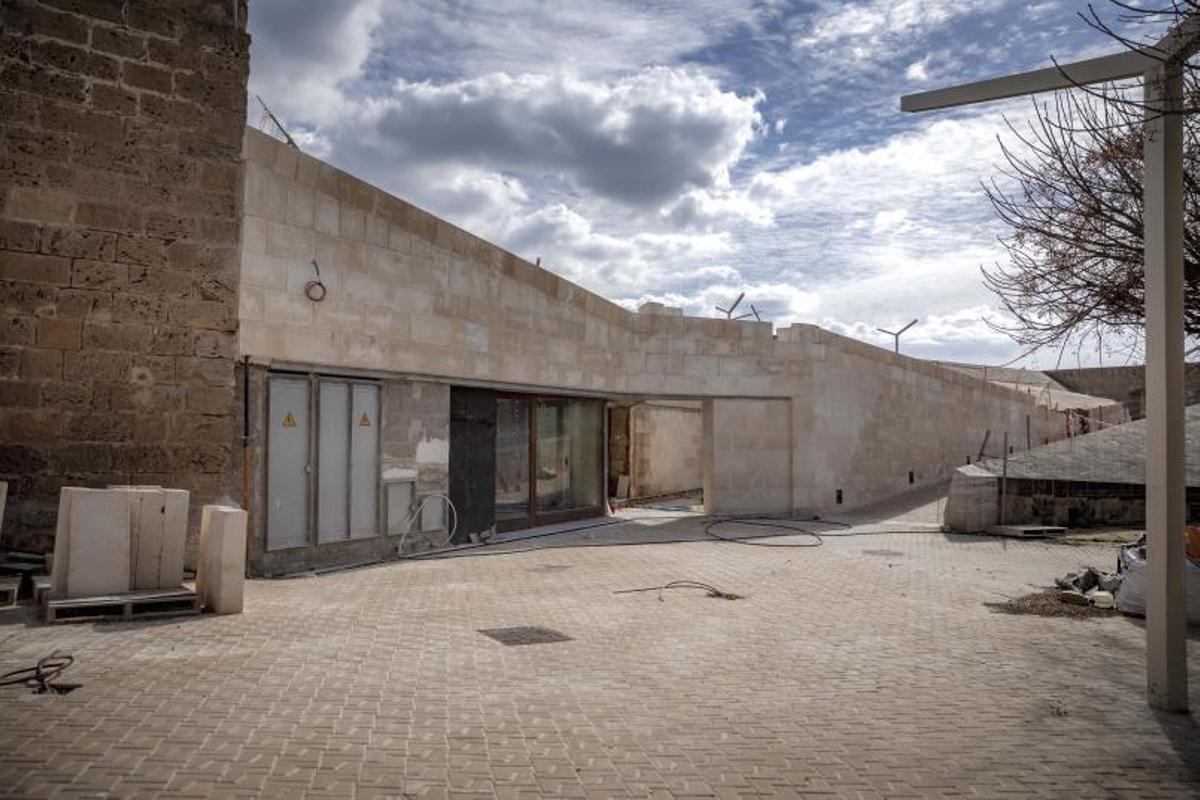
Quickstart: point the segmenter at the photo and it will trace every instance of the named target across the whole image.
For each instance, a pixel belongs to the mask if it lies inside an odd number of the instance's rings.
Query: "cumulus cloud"
[[[292,0],[255,0],[250,6],[250,22],[253,33],[251,91],[261,95],[278,115],[310,125],[335,122],[346,106],[343,82],[357,77],[371,52],[372,36],[382,20],[382,0],[348,0],[336,3],[324,2],[298,4]],[[250,119],[256,118],[258,108],[253,106]]]
[[[342,145],[350,151],[369,141],[371,158],[382,162],[467,164],[500,172],[519,171],[564,177],[578,189],[627,205],[652,208],[689,190],[727,184],[729,169],[742,155],[762,122],[756,107],[763,99],[761,95],[742,96],[723,90],[714,79],[692,68],[652,67],[614,81],[590,81],[564,74],[532,75],[492,74],[468,80],[437,84],[397,79],[388,95],[361,104],[341,128]]]
[[[382,45],[387,51],[386,63],[409,77],[446,79],[500,72],[517,74],[566,71],[598,77],[618,77],[651,65],[675,63],[732,33],[758,32],[761,18],[770,12],[772,4],[745,0],[658,0],[650,4],[637,0],[501,0],[462,0],[452,3],[441,0],[410,0],[388,6]]]
[[[304,149],[504,246],[630,308],[650,299],[709,316],[744,290],[766,319],[812,322],[886,345],[874,328],[921,316],[923,322],[905,338],[915,353],[946,358],[1007,359],[1016,347],[983,323],[995,303],[979,282],[978,267],[1003,257],[996,224],[978,186],[1001,158],[994,137],[1005,125],[993,109],[972,109],[928,118],[899,115],[895,98],[916,84],[1038,66],[1050,55],[1079,55],[1068,7],[1059,0],[812,0],[804,5],[746,0],[567,0],[549,5],[532,0],[385,3],[380,0],[258,0],[251,4],[252,90],[264,94]],[[1037,31],[1014,22],[1038,17]],[[1023,105],[1005,107],[1019,118]]]
[[[545,265],[588,288],[612,299],[630,299],[670,285],[686,285],[697,278],[730,274],[722,269],[713,271],[711,262],[732,249],[731,238],[725,233],[690,234],[644,231],[621,236],[597,230],[591,221],[565,205],[556,203],[510,219],[508,224],[497,231],[497,238],[513,250],[532,260],[540,257]]]

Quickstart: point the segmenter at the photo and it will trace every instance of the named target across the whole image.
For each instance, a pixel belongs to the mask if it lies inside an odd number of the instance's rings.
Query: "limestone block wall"
[[[629,409],[631,496],[646,497],[689,491],[701,488],[703,480],[702,455],[703,422],[701,404],[697,402],[678,401],[674,402],[648,402],[636,405]]]
[[[726,424],[770,448],[741,451],[720,437],[710,457],[734,459],[727,483],[715,478],[726,504],[741,508],[757,502],[779,505],[784,495],[777,482],[790,485],[790,506],[805,512],[836,508],[836,491],[842,489],[844,509],[919,485],[949,479],[950,471],[977,452],[987,430],[994,455],[1005,430],[1019,450],[1024,448],[1027,417],[1032,443],[1061,438],[1065,429],[1061,414],[1037,407],[1032,398],[928,362],[902,356],[804,324],[775,330],[771,323],[691,318],[652,309],[635,314],[260,132],[246,130],[239,350],[259,362],[321,365],[452,382],[482,382],[493,387],[595,394],[626,398],[739,399],[730,407],[714,406],[712,422],[718,435]],[[323,302],[306,299],[303,285],[315,276],[314,258],[329,292]],[[748,474],[747,497],[737,498],[733,474]],[[743,400],[768,402],[762,409],[733,412]],[[781,443],[791,451],[786,461],[775,450]]]
[[[248,49],[245,0],[147,0],[137,3],[6,0],[0,10],[0,477],[11,487],[2,546],[39,549],[50,545],[60,486],[146,483],[188,489],[194,508],[236,492],[238,464],[233,447],[238,426],[235,381],[241,187],[239,156],[245,120]]]
[[[949,482],[953,468],[976,458],[986,439],[988,455],[1000,455],[1005,433],[1014,452],[1026,450],[1027,439],[1035,447],[1064,436],[1063,415],[1038,406],[1021,393],[977,381],[926,362],[917,361],[807,325],[795,325],[779,332],[780,343],[797,348],[810,372],[806,391],[793,402],[796,482],[795,503],[797,509],[816,512],[834,507],[840,489],[844,508],[857,506],[925,484]]]
[[[760,513],[783,513],[793,508],[792,442],[789,433],[791,421],[791,401],[776,399],[722,399],[706,401],[703,408],[704,507],[709,514]]]

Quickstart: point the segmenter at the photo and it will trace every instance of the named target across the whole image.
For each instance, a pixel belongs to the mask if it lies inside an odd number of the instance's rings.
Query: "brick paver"
[[[0,615],[0,670],[12,669],[59,648],[78,658],[68,676],[84,688],[52,700],[0,689],[0,791],[11,797],[331,797],[515,798],[704,797],[1196,797],[1200,738],[1190,716],[1157,715],[1144,706],[1144,635],[1140,622],[1120,617],[1082,622],[995,614],[982,603],[1024,591],[1080,564],[1110,565],[1114,550],[923,533],[830,539],[821,548],[759,548],[704,541],[605,547],[556,547],[502,555],[400,563],[308,578],[249,582],[245,615],[156,622],[30,628]],[[519,625],[546,626],[572,637],[563,643],[506,647],[476,631]],[[674,579],[698,579],[747,596],[731,603],[688,591],[613,595],[614,590],[659,584]],[[595,530],[581,544],[636,538],[620,526]],[[695,520],[662,520],[656,535],[695,532]]]

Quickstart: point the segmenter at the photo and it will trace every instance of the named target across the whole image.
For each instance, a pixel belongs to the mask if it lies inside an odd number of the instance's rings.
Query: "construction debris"
[[[1116,607],[1123,613],[1141,616],[1145,616],[1145,602],[1146,590],[1149,580],[1147,566],[1146,541],[1144,535],[1135,542],[1122,548],[1118,558],[1118,567],[1124,579],[1115,595]],[[1193,549],[1189,543],[1189,553],[1185,565],[1185,605],[1188,624],[1200,623],[1200,566],[1192,556]]]
[[[1101,616],[1109,616],[1111,612],[1100,607],[1087,604],[1086,599],[1082,605],[1065,602],[1062,596],[1067,593],[1057,588],[1048,588],[1017,597],[1010,598],[1003,602],[983,604],[994,612],[1006,614],[1076,619],[1085,619]]]

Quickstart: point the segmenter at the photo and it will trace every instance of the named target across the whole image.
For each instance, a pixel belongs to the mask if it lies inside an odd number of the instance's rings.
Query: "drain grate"
[[[530,572],[549,573],[563,571],[571,568],[570,565],[548,564],[540,564],[529,568],[526,570]]]
[[[482,629],[477,632],[487,636],[504,645],[509,646],[558,643],[572,640],[571,638],[555,630],[537,626],[522,626],[515,627],[492,629]]]
[[[904,556],[905,552],[887,549],[867,549],[860,551],[864,554],[867,555],[887,557],[895,557]]]

